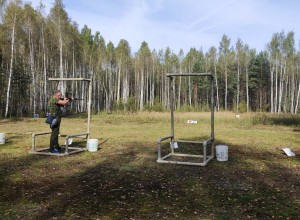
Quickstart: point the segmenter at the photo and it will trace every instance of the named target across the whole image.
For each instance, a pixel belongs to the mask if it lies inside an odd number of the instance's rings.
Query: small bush
[[[197,109],[193,106],[187,105],[189,104],[185,104],[181,106],[180,105],[179,112],[195,112],[196,110]]]
[[[125,104],[126,110],[127,111],[133,113],[133,112],[137,112],[137,109],[135,101],[135,97],[133,96],[131,98],[130,96]]]
[[[258,113],[258,114],[252,117],[251,117],[250,121],[251,119],[251,124],[253,125],[257,125],[261,124],[263,125],[272,124],[272,120],[269,118],[268,117],[266,114],[267,113]]]
[[[125,105],[122,101],[118,102],[120,103],[114,102],[113,106],[113,110],[119,112],[120,111],[124,111],[125,109],[125,107],[126,103]]]
[[[242,101],[239,105],[239,113],[243,113],[247,112],[247,105],[245,101]]]

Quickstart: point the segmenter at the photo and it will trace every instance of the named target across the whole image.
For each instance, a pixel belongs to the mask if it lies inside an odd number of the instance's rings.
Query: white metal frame
[[[92,85],[92,81],[91,79],[81,78],[50,78],[47,80],[52,81],[78,81],[87,82],[88,84],[88,102],[87,106],[88,114],[88,121],[87,130],[85,133],[66,135],[58,135],[61,137],[65,137],[66,139],[66,144],[65,149],[63,153],[53,153],[49,152],[49,147],[47,148],[42,148],[36,149],[36,137],[38,136],[51,134],[51,130],[50,132],[45,132],[33,133],[32,136],[32,148],[30,152],[32,154],[50,155],[57,156],[65,156],[87,150],[87,148],[75,147],[70,147],[69,144],[69,139],[72,138],[84,138],[88,140],[90,135],[90,130],[91,110],[91,103]]]
[[[169,79],[170,87],[170,100],[171,122],[171,135],[158,139],[157,143],[158,155],[157,163],[166,163],[186,165],[202,166],[206,166],[209,161],[214,158],[214,79],[212,74],[208,73],[194,73],[190,74],[166,74]],[[175,140],[174,133],[174,88],[175,84],[173,82],[173,78],[178,76],[180,77],[182,76],[186,77],[187,76],[198,76],[200,77],[205,76],[209,78],[211,82],[211,137],[208,139],[203,141]],[[188,154],[176,153],[176,149],[173,143],[186,143],[197,144],[202,145],[202,152],[199,151],[200,154]],[[170,143],[171,153],[162,156],[162,142],[170,139]],[[202,158],[202,161],[198,162],[185,161],[181,161],[174,159],[170,159],[170,157],[179,158],[177,157],[196,158]],[[207,151],[210,146],[210,155],[207,154]]]

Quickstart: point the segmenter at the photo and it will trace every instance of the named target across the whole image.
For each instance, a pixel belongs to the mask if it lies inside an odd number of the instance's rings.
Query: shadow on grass
[[[212,161],[205,167],[197,167],[155,163],[157,154],[156,149],[142,142],[134,142],[115,151],[116,146],[109,146],[108,142],[101,150],[93,154],[87,152],[80,155],[69,156],[68,159],[36,156],[25,156],[21,158],[15,158],[11,161],[1,162],[1,167],[12,167],[11,171],[1,174],[1,193],[6,202],[1,201],[0,215],[7,219],[149,219],[246,219],[276,219],[285,218],[296,219],[300,216],[299,203],[300,199],[299,170],[299,160],[287,158],[281,154],[262,150],[258,152],[242,146],[234,146],[229,143],[229,158],[227,162]],[[49,163],[45,163],[42,172],[49,172],[41,178],[37,178],[15,181],[10,181],[8,177],[17,173],[23,173],[40,160],[49,160]],[[67,169],[52,170],[52,166],[63,166]],[[17,164],[26,164],[21,167]],[[284,163],[293,164],[289,166]]]

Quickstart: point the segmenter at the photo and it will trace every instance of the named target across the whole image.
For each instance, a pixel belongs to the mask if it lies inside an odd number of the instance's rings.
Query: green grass
[[[64,157],[58,157],[28,154],[31,149],[31,136],[32,132],[50,131],[44,118],[11,120],[6,119],[0,120],[1,132],[6,134],[6,143],[0,146],[0,219],[297,219],[300,215],[300,160],[299,117],[286,115],[254,114],[242,114],[238,120],[233,113],[220,112],[215,114],[215,132],[216,144],[225,144],[229,146],[229,160],[221,163],[215,159],[209,162],[206,167],[196,167],[156,163],[157,156],[156,143],[158,139],[170,135],[170,113],[145,113],[133,114],[105,114],[93,115],[91,123],[91,138],[98,138],[101,144],[97,152],[84,152]],[[179,139],[189,139],[196,140],[208,137],[210,133],[210,113],[175,113],[175,137]],[[61,134],[74,134],[86,131],[87,121],[83,118],[67,118],[62,121]],[[38,148],[48,146],[49,136],[38,136],[37,141]],[[282,147],[288,147],[296,153],[296,157],[288,157],[282,152]],[[74,138],[74,145],[85,147],[87,142]],[[186,120],[197,120],[198,124],[187,124]],[[65,141],[61,137],[60,144]]]

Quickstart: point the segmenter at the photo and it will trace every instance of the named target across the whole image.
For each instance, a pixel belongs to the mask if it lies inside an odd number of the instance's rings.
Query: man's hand
[[[62,105],[67,105],[69,103],[69,99],[67,98],[61,98],[57,103],[57,104]]]

